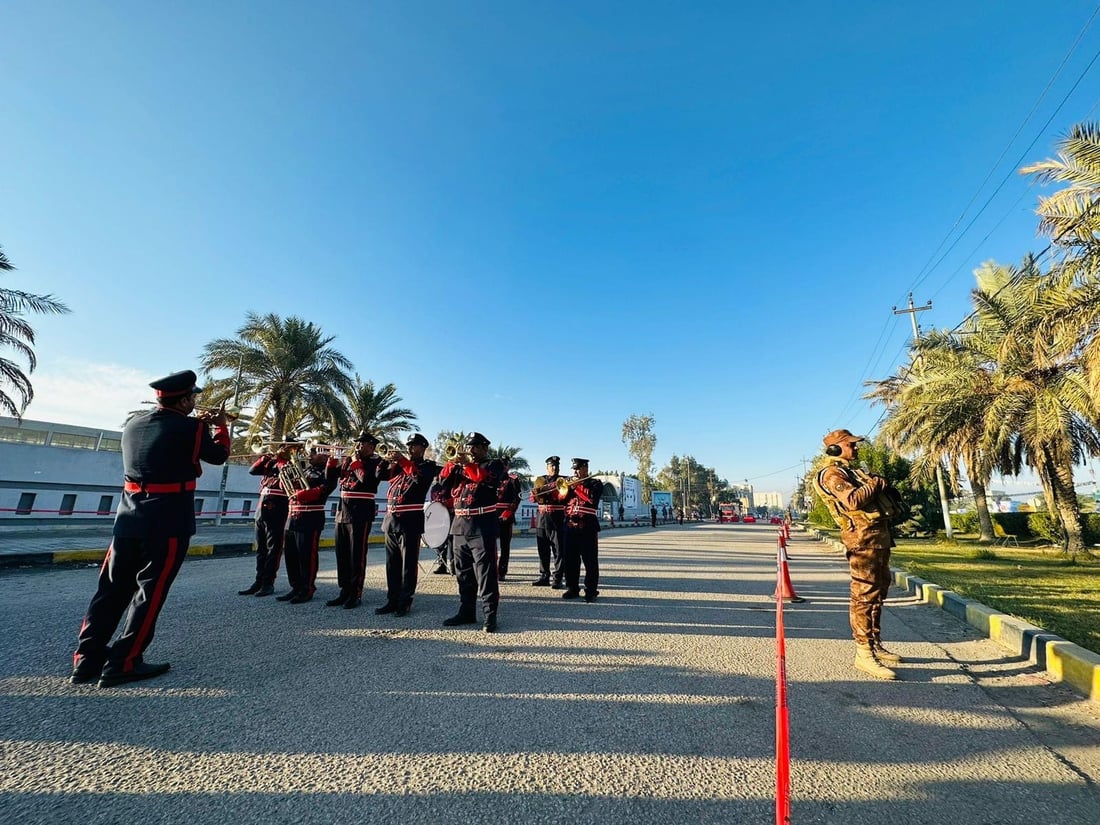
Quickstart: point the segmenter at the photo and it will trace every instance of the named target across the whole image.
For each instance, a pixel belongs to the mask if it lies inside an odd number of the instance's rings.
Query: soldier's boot
[[[881,663],[875,654],[875,650],[869,644],[864,645],[858,645],[854,662],[855,668],[875,678],[890,680],[896,679],[896,673]]]
[[[902,657],[898,654],[885,648],[879,638],[875,637],[871,641],[872,648],[877,659],[881,662],[888,665],[896,665],[902,663]]]

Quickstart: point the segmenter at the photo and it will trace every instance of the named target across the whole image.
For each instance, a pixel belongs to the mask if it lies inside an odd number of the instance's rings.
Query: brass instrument
[[[554,483],[547,483],[546,476],[538,476],[535,480],[533,491],[534,496],[537,502],[541,496],[545,496],[556,493],[559,498],[564,498],[569,492],[571,488],[580,482],[586,479],[559,477]]]
[[[382,459],[392,462],[396,462],[400,457],[404,455],[404,451],[401,446],[395,443],[385,442],[377,444],[375,452]]]
[[[233,406],[226,408],[195,405],[195,417],[205,423],[210,424],[224,412],[227,421],[235,421],[241,416],[241,407]]]
[[[245,443],[251,453],[257,455],[268,453],[274,453],[283,450],[287,450],[292,452],[304,449],[306,445],[302,442],[298,441],[269,441],[259,434],[255,434],[246,439]]]
[[[315,453],[338,459],[344,458],[351,450],[347,445],[337,444],[323,444],[315,439],[308,439],[304,445],[307,451],[311,453]]]
[[[469,454],[465,444],[453,441],[445,445],[442,454],[445,461],[454,462],[469,463],[470,459]]]
[[[305,465],[293,457],[278,469],[278,478],[281,486],[286,494],[290,496],[299,491],[307,489],[311,486],[306,475]]]

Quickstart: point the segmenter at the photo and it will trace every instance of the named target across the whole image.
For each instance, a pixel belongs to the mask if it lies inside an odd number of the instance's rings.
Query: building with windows
[[[122,480],[121,432],[24,419],[21,423],[14,418],[0,417],[0,524],[66,521],[77,523],[111,521],[120,499]],[[252,519],[258,500],[258,479],[248,473],[251,461],[229,464],[224,503],[221,508],[226,519]],[[205,472],[197,481],[195,504],[197,516],[213,518],[217,510],[223,468],[204,465]]]

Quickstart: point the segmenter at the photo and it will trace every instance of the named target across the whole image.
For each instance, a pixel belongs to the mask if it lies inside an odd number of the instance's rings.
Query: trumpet
[[[323,444],[315,439],[310,439],[305,442],[305,448],[311,453],[316,453],[338,459],[342,459],[349,451],[350,447],[340,444]]]
[[[227,408],[196,405],[194,409],[196,418],[208,424],[212,424],[223,413],[228,421],[235,421],[241,416],[241,407],[233,406]]]
[[[375,452],[379,457],[392,462],[396,461],[405,453],[398,444],[386,442],[377,445]]]
[[[305,445],[301,442],[297,441],[267,441],[261,434],[255,434],[246,439],[245,443],[250,453],[256,455],[278,452],[283,450],[290,451],[298,451],[304,449]]]
[[[452,462],[459,461],[463,463],[468,463],[469,459],[469,453],[464,444],[452,441],[445,445],[442,454],[445,461]]]
[[[553,485],[549,485],[540,492],[536,490],[536,495],[546,494],[552,490],[557,492],[559,498],[564,498],[569,492],[571,488],[582,481],[587,480],[580,478],[570,478],[560,477]]]

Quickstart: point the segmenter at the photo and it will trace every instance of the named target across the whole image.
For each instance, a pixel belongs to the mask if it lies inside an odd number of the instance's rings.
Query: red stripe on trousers
[[[145,639],[157,617],[166,597],[167,584],[166,580],[175,566],[175,558],[178,553],[178,546],[179,542],[177,537],[169,537],[167,551],[164,565],[155,585],[146,616],[135,638],[130,652],[124,661],[122,669],[124,673],[129,672],[133,669],[134,660],[143,652]]]

